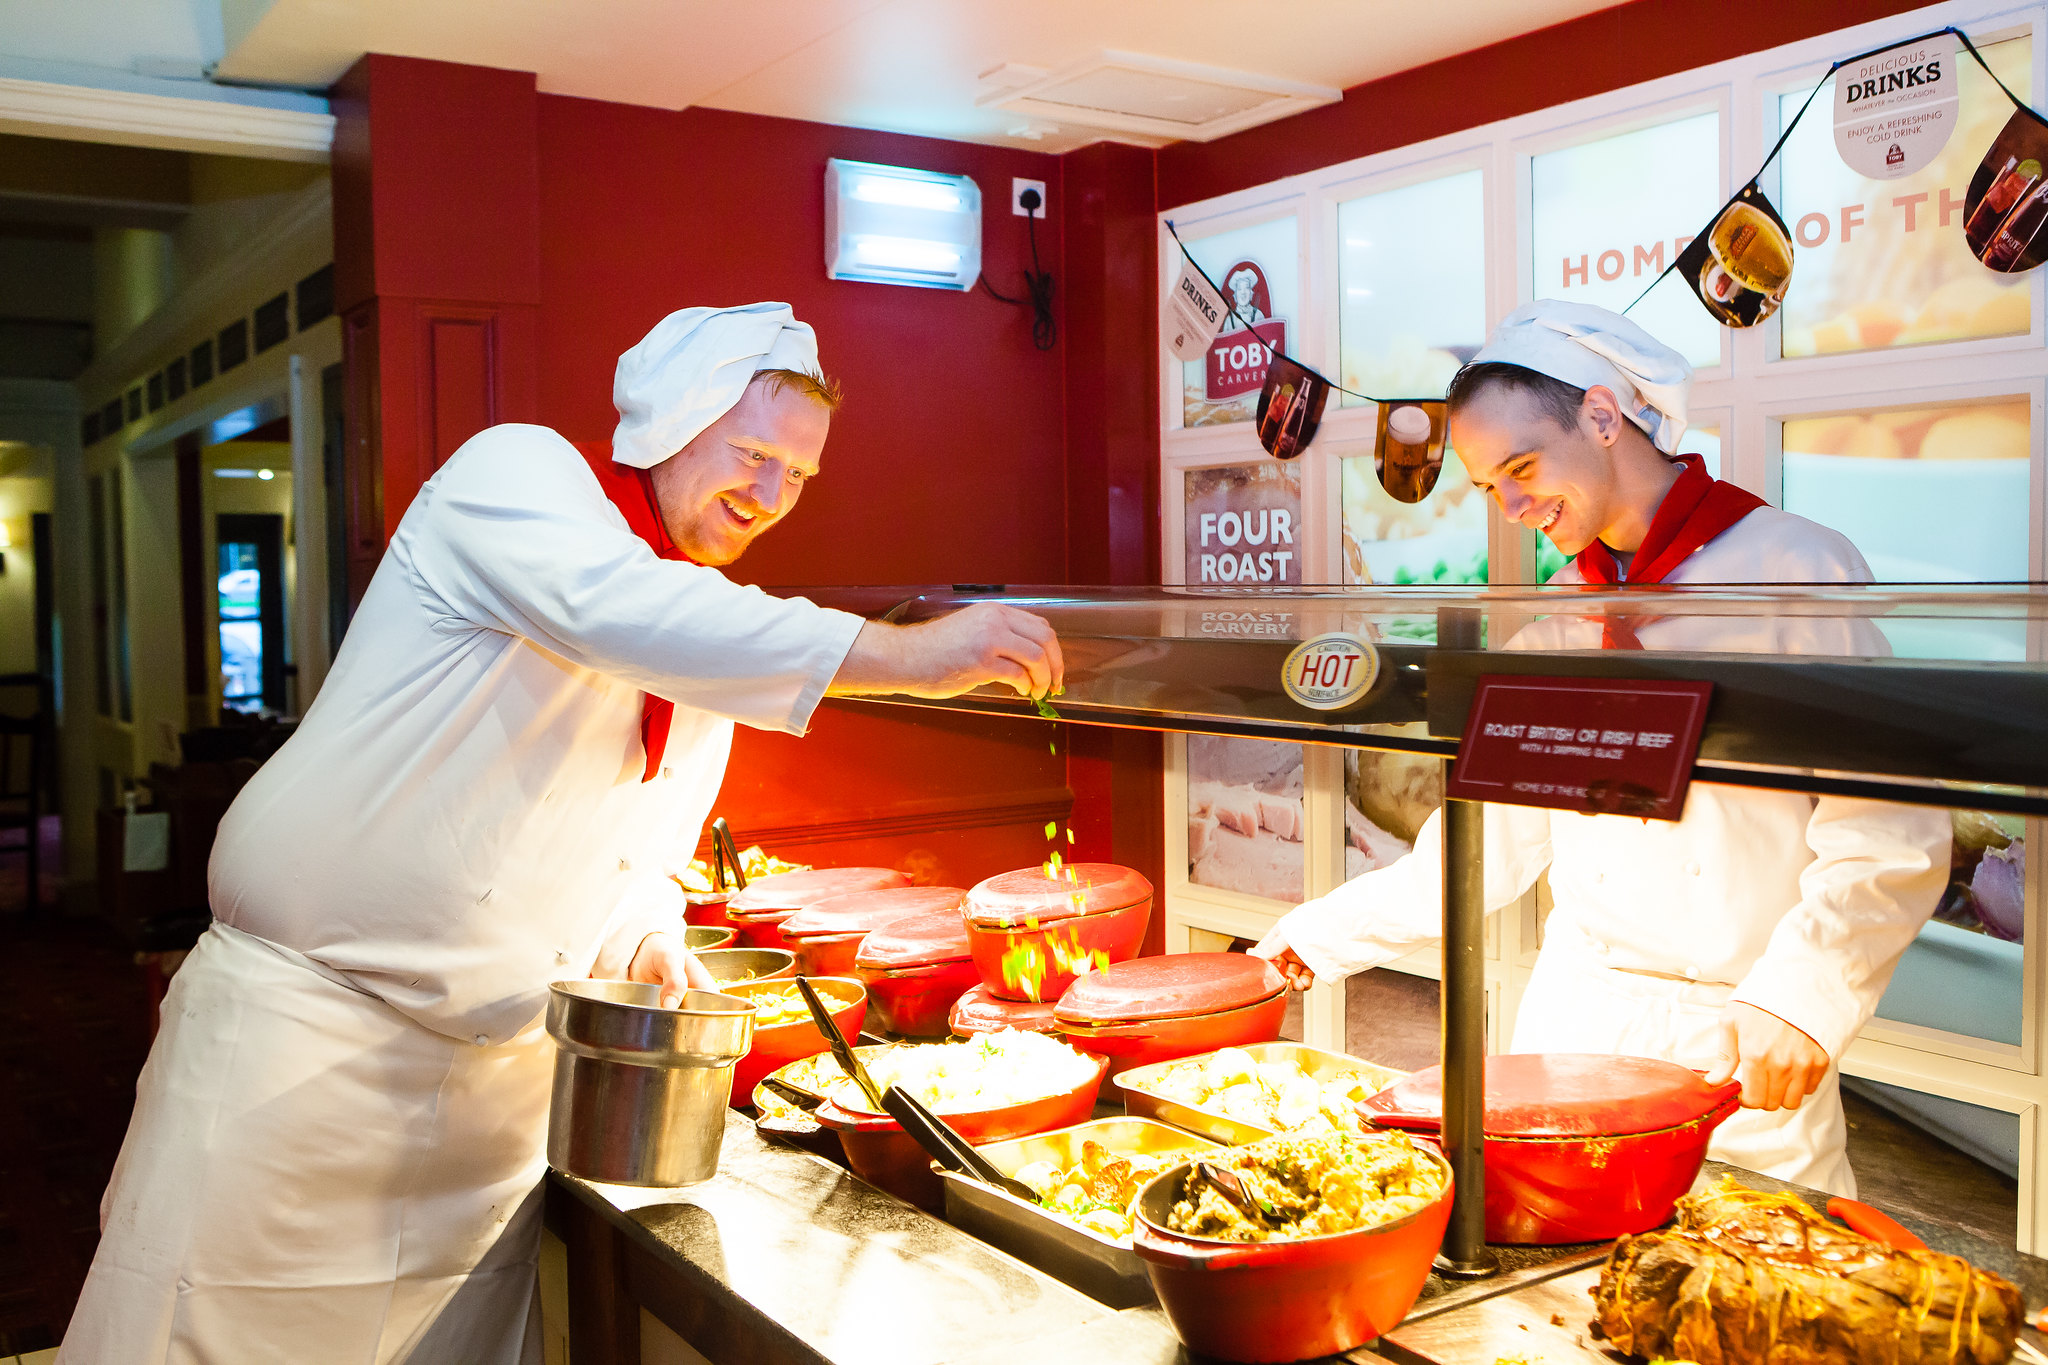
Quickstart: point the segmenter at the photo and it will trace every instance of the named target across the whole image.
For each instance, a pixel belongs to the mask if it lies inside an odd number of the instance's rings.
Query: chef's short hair
[[[1563,429],[1569,431],[1578,425],[1586,391],[1548,375],[1511,363],[1490,361],[1463,365],[1454,376],[1446,394],[1446,411],[1454,413],[1484,392],[1498,388],[1525,394],[1533,400],[1541,411]]]
[[[756,372],[753,381],[763,383],[770,394],[790,389],[810,399],[829,412],[837,410],[843,400],[843,391],[838,381],[821,373],[780,368],[767,368]]]

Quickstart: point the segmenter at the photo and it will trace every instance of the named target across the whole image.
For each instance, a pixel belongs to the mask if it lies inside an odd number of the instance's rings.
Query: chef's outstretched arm
[[[938,698],[955,696],[987,683],[1003,684],[1025,696],[1040,698],[1058,693],[1063,683],[1063,662],[1056,634],[1044,618],[1000,604],[978,603],[928,622],[906,626],[871,621],[864,623],[828,689],[828,695],[907,695]]]

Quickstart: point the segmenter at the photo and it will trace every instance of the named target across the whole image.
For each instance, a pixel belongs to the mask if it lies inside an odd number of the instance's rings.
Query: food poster
[[[1932,919],[1908,948],[1876,1012],[1879,1017],[2014,1045],[2021,1043],[2026,907],[2026,822],[2019,817],[1960,810],[1949,812],[1952,833],[1949,881]]]
[[[1302,499],[1300,467],[1296,464],[1260,463],[1186,471],[1185,475],[1184,580],[1188,586],[1298,587],[1303,581],[1301,553]]]
[[[1721,130],[1718,112],[1708,112],[1531,157],[1531,297],[1583,302],[1621,312],[1647,289],[1725,203],[1720,167]],[[1668,279],[1628,312],[1630,317],[1699,367],[1720,364],[1723,329],[1677,281]]]
[[[1303,748],[1300,744],[1194,734],[1187,737],[1188,880],[1193,884],[1297,904],[1305,897]]]
[[[1999,401],[1787,419],[1782,428],[1783,508],[1844,533],[1864,556],[1878,581],[1901,583],[2009,581],[2028,579],[2031,432],[2029,399],[2016,397]],[[1961,643],[1955,628],[1995,635],[2005,623],[1881,622],[1900,652],[1922,653],[1903,631],[1942,631],[1952,639],[1927,642],[1949,657],[1984,657]]]
[[[1957,67],[1958,107],[1955,132],[1926,168],[1897,179],[1867,179],[1842,161],[1829,120],[1811,114],[1795,128],[1782,153],[1776,201],[1798,254],[1798,282],[1779,309],[1782,355],[1796,357],[2025,333],[2032,323],[2027,281],[1989,271],[1976,259],[1965,233],[1965,200],[1981,163],[2014,114],[2013,104],[1984,71],[1964,54]],[[2031,83],[2030,38],[2020,37],[1979,47],[1992,69],[2014,90],[2025,92]],[[1789,122],[1807,95],[1804,89],[1780,97],[1781,117]],[[1834,95],[1824,87],[1815,109]]]
[[[1300,308],[1298,222],[1292,215],[1266,223],[1226,231],[1186,243],[1188,251],[1222,292],[1225,305],[1234,310],[1201,359],[1183,363],[1183,426],[1192,427],[1254,420],[1272,350],[1297,345]]]
[[[1676,270],[1711,314],[1725,325],[1738,328],[1753,327],[1773,314],[1785,297],[1792,278],[1793,254],[1788,229],[1754,180],[1746,185],[1677,258]]]
[[[1429,815],[1441,807],[1444,797],[1444,765],[1442,760],[1404,753],[1350,750],[1345,755],[1345,880],[1388,865],[1410,852],[1416,837]]]
[[[1486,337],[1484,177],[1476,170],[1345,201],[1338,205],[1340,362],[1343,386],[1363,394],[1442,396],[1456,370],[1476,353]],[[1341,394],[1340,402],[1354,407],[1368,400]]]
[[[1394,499],[1382,485],[1371,451],[1340,460],[1344,580],[1346,584],[1483,583],[1488,580],[1487,498],[1475,489],[1454,450],[1445,449],[1441,473],[1427,496],[1411,504]]]

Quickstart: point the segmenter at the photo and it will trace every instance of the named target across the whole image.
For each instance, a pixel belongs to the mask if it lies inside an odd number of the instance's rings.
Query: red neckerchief
[[[1689,454],[1675,456],[1681,473],[1658,508],[1644,540],[1623,576],[1611,549],[1597,539],[1574,559],[1588,585],[1660,584],[1683,562],[1753,511],[1768,504],[1754,494],[1707,474],[1700,456]],[[1602,648],[1642,649],[1637,623],[1603,616]]]
[[[610,443],[580,443],[575,443],[605,493],[633,530],[661,559],[694,563],[670,538],[662,522],[649,471],[616,464]],[[672,723],[674,703],[647,692],[642,695],[641,735],[646,758],[642,782],[652,780],[659,769]]]

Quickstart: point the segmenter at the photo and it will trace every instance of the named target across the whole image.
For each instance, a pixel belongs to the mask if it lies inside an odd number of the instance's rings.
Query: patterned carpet
[[[24,860],[18,843],[0,847],[0,1083],[8,1102],[0,1107],[0,1359],[54,1346],[64,1331],[97,1241],[97,1203],[112,1167],[131,1109],[134,1083],[147,1049],[149,1030],[143,973],[109,929],[95,920],[61,920],[56,917],[57,820],[44,825],[45,900],[40,916],[27,916]]]

